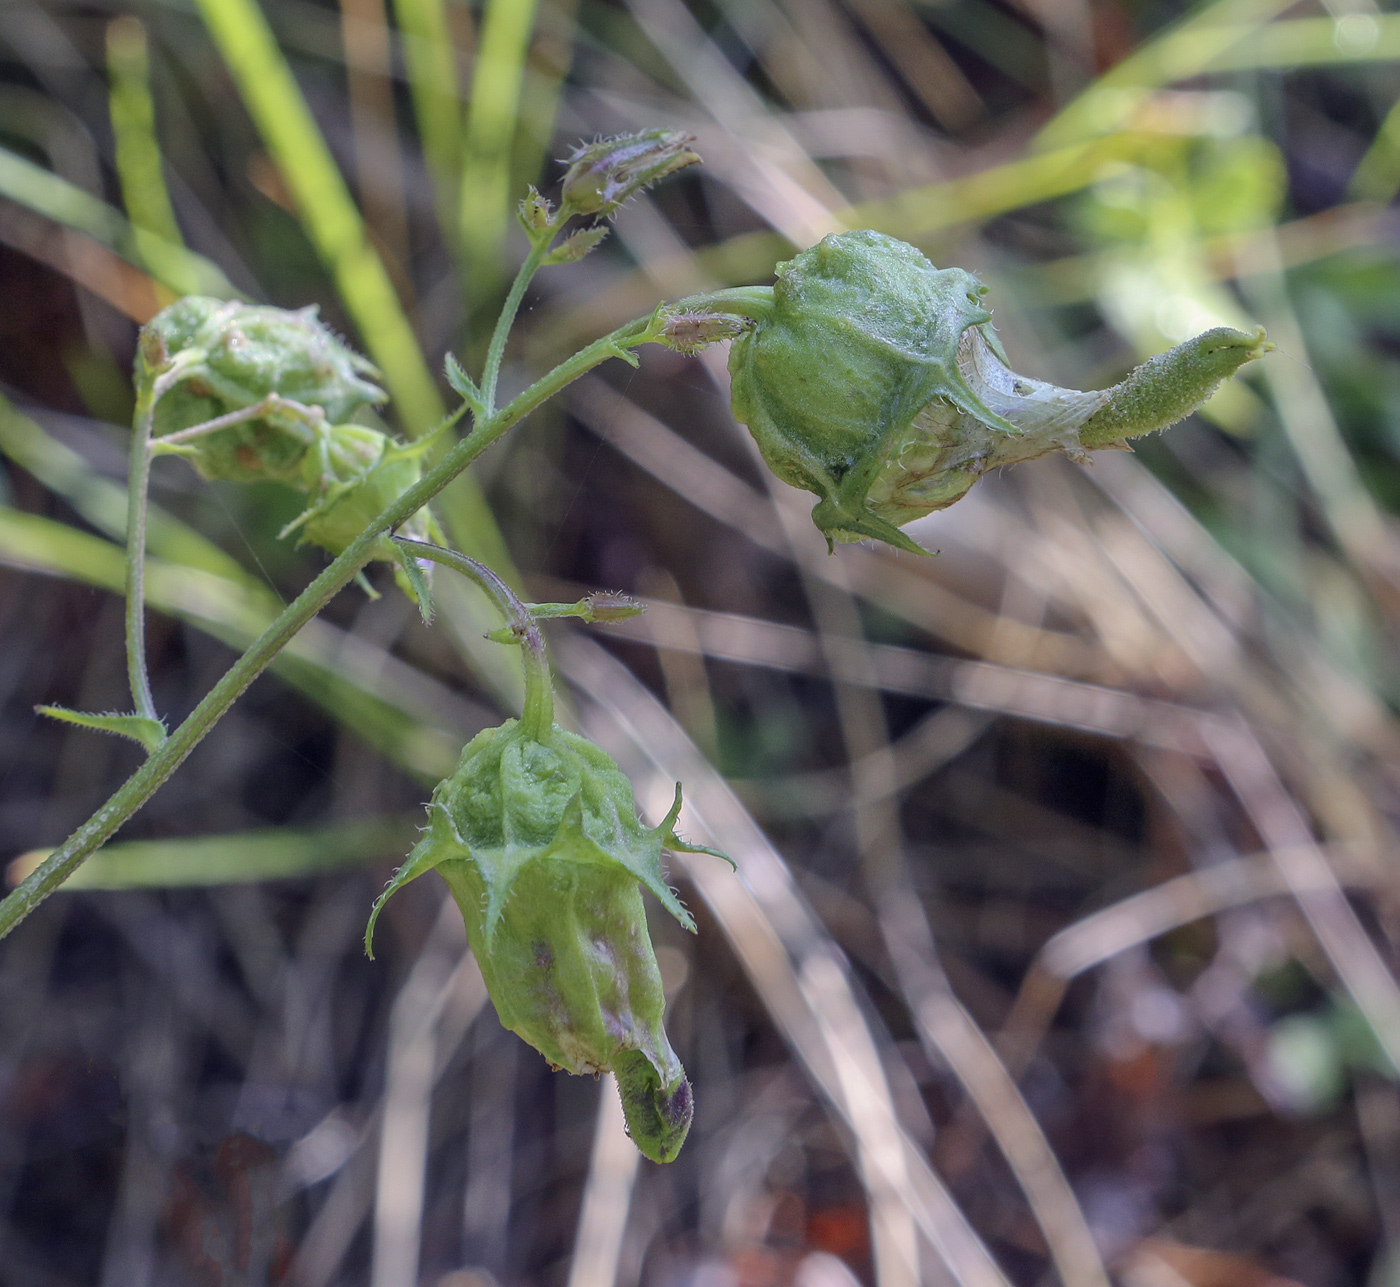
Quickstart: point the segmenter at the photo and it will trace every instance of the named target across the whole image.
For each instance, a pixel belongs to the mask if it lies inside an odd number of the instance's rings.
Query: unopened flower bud
[[[1017,375],[1008,366],[981,300],[986,290],[963,269],[936,269],[915,247],[867,229],[831,236],[779,267],[769,311],[734,341],[730,356],[733,412],[749,427],[767,463],[785,481],[819,495],[812,517],[829,541],[874,537],[911,551],[922,552],[898,527],[959,499],[987,470],[1060,451],[1082,458],[1090,448],[1121,445],[1124,439],[1166,427],[1198,407],[1237,367],[1268,350],[1261,331],[1250,335],[1220,327],[1153,359],[1112,389],[1085,393]]]
[[[518,216],[522,225],[527,232],[536,233],[541,232],[549,227],[553,209],[551,203],[534,187],[530,185],[527,195],[520,203],[518,210]]]
[[[272,395],[321,411],[330,422],[345,421],[359,408],[384,402],[387,395],[371,380],[378,374],[369,362],[352,351],[318,320],[315,306],[296,311],[197,297],[184,298],[158,313],[144,328],[137,355],[138,379],[151,379],[182,355],[188,365],[183,376],[156,404],[153,425],[156,439],[255,405]],[[193,439],[181,449],[204,477],[240,481],[294,481],[314,437],[303,417],[274,409],[264,415]]]
[[[697,353],[717,342],[734,339],[754,324],[749,317],[702,307],[678,309],[665,314],[664,329],[656,341],[676,351],[689,355]]]
[[[600,624],[614,623],[640,615],[645,610],[643,605],[624,593],[616,592],[598,591],[588,595],[585,600],[589,613],[587,620]]]
[[[579,146],[569,158],[569,167],[563,179],[561,193],[563,208],[571,215],[607,215],[618,209],[627,199],[665,177],[702,159],[691,148],[694,137],[677,131],[653,130],[618,136]]]
[[[692,1112],[689,1084],[663,1029],[664,993],[639,889],[646,887],[687,930],[695,924],[664,879],[662,849],[692,850],[673,833],[681,798],[659,827],[648,829],[637,818],[631,785],[614,760],[595,744],[555,726],[537,738],[518,720],[478,734],[465,748],[455,772],[433,792],[428,830],[376,905],[367,932],[367,944],[384,898],[432,867],[440,871],[463,913],[467,934],[500,1021],[540,1051],[552,1065],[573,1073],[616,1072],[629,1132],[642,1153],[656,1161],[672,1161],[686,1136]]]
[[[596,226],[573,233],[546,255],[542,262],[542,266],[557,266],[577,263],[599,245],[609,234],[609,229],[605,226]]]

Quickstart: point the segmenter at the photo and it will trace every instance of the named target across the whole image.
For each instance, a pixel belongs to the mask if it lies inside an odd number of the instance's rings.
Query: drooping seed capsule
[[[648,829],[638,821],[631,785],[614,760],[594,743],[554,726],[541,736],[532,735],[523,721],[512,720],[477,735],[465,748],[455,772],[433,792],[428,830],[375,906],[366,935],[368,945],[382,902],[404,884],[431,869],[439,870],[462,911],[469,940],[501,1022],[541,1052],[552,1065],[573,1073],[615,1071],[630,1135],[640,1150],[655,1162],[674,1159],[690,1127],[690,1086],[663,1029],[665,999],[640,892],[646,887],[685,928],[694,930],[693,920],[666,883],[661,865],[662,849],[693,851],[673,833],[681,799],[660,826]]]
[[[834,234],[780,266],[769,304],[733,342],[729,361],[734,416],[749,427],[766,461],[779,477],[820,497],[812,517],[829,541],[873,537],[922,554],[899,526],[955,502],[990,469],[1063,450],[1074,457],[1165,427],[1201,405],[1225,377],[1269,349],[1262,336],[1218,328],[1153,359],[1110,390],[1080,392],[1021,376],[1011,370],[993,330],[978,279],[958,268],[938,270],[916,248],[874,231]]]
[[[164,365],[180,356],[185,362],[183,377],[156,403],[153,426],[158,450],[160,438],[259,404],[272,395],[312,410],[312,418],[336,423],[348,420],[357,409],[385,402],[387,395],[373,381],[378,372],[319,321],[315,306],[295,311],[190,295],[164,309],[145,326],[137,360],[137,379],[152,379]],[[258,417],[183,442],[178,448],[204,477],[243,482],[264,480],[295,482],[316,436],[304,413],[274,408]]]

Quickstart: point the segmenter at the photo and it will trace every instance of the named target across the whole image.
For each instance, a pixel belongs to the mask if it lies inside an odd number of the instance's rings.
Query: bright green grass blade
[[[1127,126],[1147,92],[1209,72],[1290,68],[1400,59],[1400,17],[1360,15],[1369,26],[1348,27],[1330,17],[1269,21],[1291,5],[1291,0],[1221,0],[1148,43],[1108,71],[1045,126],[1035,140],[1038,148],[1062,145]]]
[[[383,264],[368,239],[364,223],[301,92],[256,0],[198,0],[199,12],[232,73],[244,103],[294,199],[304,228],[327,266],[368,351],[381,370],[406,430],[414,437],[428,431],[442,418],[444,409],[431,374]]]
[[[511,210],[510,165],[520,107],[520,93],[537,0],[489,0],[484,16],[467,120],[460,208],[462,246],[470,281],[493,281],[501,275],[496,258],[507,228]]]
[[[109,110],[115,142],[115,160],[125,208],[133,226],[136,248],[148,270],[154,271],[153,260],[159,263],[160,243],[182,247],[183,241],[165,182],[155,120],[155,107],[150,88],[148,47],[145,29],[137,19],[128,16],[115,19],[107,30],[107,58],[110,83]],[[154,258],[145,243],[156,237]]]
[[[241,833],[155,841],[129,841],[108,845],[88,859],[62,886],[65,891],[204,886],[312,876],[327,871],[386,858],[398,858],[413,843],[414,829],[422,823],[421,815],[409,817],[382,817],[316,829],[298,830],[282,828]],[[48,856],[48,850],[35,850],[17,857],[5,872],[10,886],[16,885]]]
[[[527,68],[511,171],[519,184],[538,183],[548,157],[564,82],[570,70],[577,45],[576,30],[578,0],[554,0],[541,8],[537,24],[536,50],[546,55]]]
[[[100,476],[82,456],[47,434],[40,425],[0,396],[0,452],[70,503],[84,519],[116,541],[124,540],[127,515],[126,486]],[[205,537],[156,506],[151,506],[148,518],[148,544],[152,551],[167,559],[235,581],[242,581],[254,589],[260,588],[239,563]]]
[[[443,406],[416,339],[340,173],[255,0],[198,0],[199,8],[235,78],[244,101],[292,193],[310,237],[331,270],[339,290],[372,358],[382,371],[407,431],[417,437],[441,420]],[[457,547],[508,575],[514,574],[509,554],[475,480],[465,474],[440,496],[437,506]],[[484,618],[456,634],[469,658],[498,691],[510,693],[499,685],[502,662],[475,642],[490,624]]]
[[[394,15],[399,34],[424,156],[434,184],[439,222],[446,244],[454,246],[459,228],[457,212],[462,151],[461,110],[454,51],[443,0],[394,0]]]
[[[126,521],[126,487],[100,476],[80,455],[53,439],[37,423],[0,398],[0,451],[69,502],[84,519],[116,541],[123,541]],[[392,749],[426,713],[420,705],[394,712],[374,706],[380,695],[358,692],[352,677],[329,654],[328,668],[300,661],[294,653],[278,659],[285,678],[338,718],[353,712],[355,728],[373,744]],[[259,580],[202,535],[153,504],[148,513],[148,549],[170,563],[209,574],[235,586],[259,605],[263,625],[283,606]],[[436,595],[456,641],[508,709],[518,708],[523,690],[518,649],[499,647],[482,636],[495,617],[486,605],[452,592],[450,583]],[[434,732],[425,736],[448,746],[444,756],[456,754],[449,744],[452,734]],[[70,570],[75,564],[61,560],[59,566],[42,569],[62,575],[81,575]],[[449,517],[468,509],[472,495],[445,509]],[[381,737],[375,730],[386,720],[397,729]],[[99,558],[107,558],[105,543],[99,542]],[[421,760],[416,751],[409,758],[413,765]],[[116,589],[114,581],[97,581]],[[324,627],[313,623],[313,635]]]
[[[75,185],[10,150],[0,147],[0,194],[56,222],[89,235],[137,267],[147,269],[158,282],[176,294],[200,294],[223,298],[242,297],[216,265],[199,255],[147,231],[139,235],[122,213]]]

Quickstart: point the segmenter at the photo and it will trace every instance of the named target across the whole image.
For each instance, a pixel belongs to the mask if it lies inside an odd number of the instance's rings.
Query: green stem
[[[543,636],[533,612],[489,567],[461,553],[433,544],[403,537],[393,537],[394,542],[411,555],[444,565],[474,580],[488,595],[503,615],[524,652],[526,689],[521,721],[530,735],[538,739],[550,731],[554,723],[553,686]]]
[[[549,235],[537,240],[532,235],[532,246],[529,254],[516,275],[495,326],[490,342],[480,387],[488,414],[494,413],[497,383],[508,337],[526,290],[548,251],[554,231],[551,227]]]
[[[374,556],[382,535],[415,514],[519,420],[574,380],[603,361],[656,338],[657,325],[653,317],[635,320],[579,351],[529,387],[503,409],[485,419],[416,484],[389,506],[286,608],[214,686],[192,713],[103,806],[0,903],[0,937],[4,937],[131,817],[175,771],[223,714],[294,636]]]
[[[325,411],[318,406],[309,406],[272,393],[259,402],[176,432],[163,435],[152,444],[157,454],[169,447],[185,443],[232,426],[262,417],[271,412],[281,411],[313,429],[325,423]]]
[[[774,289],[768,286],[746,286],[722,289],[695,296],[686,297],[664,307],[671,313],[692,309],[701,309],[733,314],[757,321],[763,321],[770,317],[774,308]]]
[[[125,637],[128,675],[135,714],[158,720],[149,683],[145,641],[144,563],[146,542],[147,506],[151,460],[150,444],[152,435],[155,405],[161,391],[161,381],[157,380],[141,381],[134,417],[129,472],[125,592]]]

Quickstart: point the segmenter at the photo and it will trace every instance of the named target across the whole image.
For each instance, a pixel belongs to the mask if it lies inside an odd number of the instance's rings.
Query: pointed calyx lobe
[[[911,551],[924,552],[898,529],[913,519],[955,503],[987,470],[1063,450],[1078,458],[1089,448],[1121,445],[1124,438],[1163,428],[1199,407],[1225,377],[1267,350],[1262,331],[1250,336],[1221,327],[1152,360],[1110,391],[1080,392],[1024,377],[1011,371],[981,301],[986,289],[963,269],[936,269],[918,249],[877,232],[866,230],[833,235],[779,267],[770,310],[734,339],[730,356],[733,412],[747,426],[777,476],[820,497],[812,517],[829,541],[874,537]]]
[[[441,872],[463,913],[467,933],[501,1022],[541,1052],[555,1066],[574,1073],[615,1071],[632,1135],[641,1151],[658,1162],[674,1158],[690,1124],[690,1093],[684,1071],[663,1030],[664,995],[639,888],[644,885],[687,930],[695,923],[664,881],[662,849],[691,850],[673,831],[679,804],[656,829],[639,823],[630,781],[601,747],[556,727],[538,739],[513,720],[478,735],[464,750],[456,772],[434,791],[428,829],[375,908],[396,889],[431,868]]]

